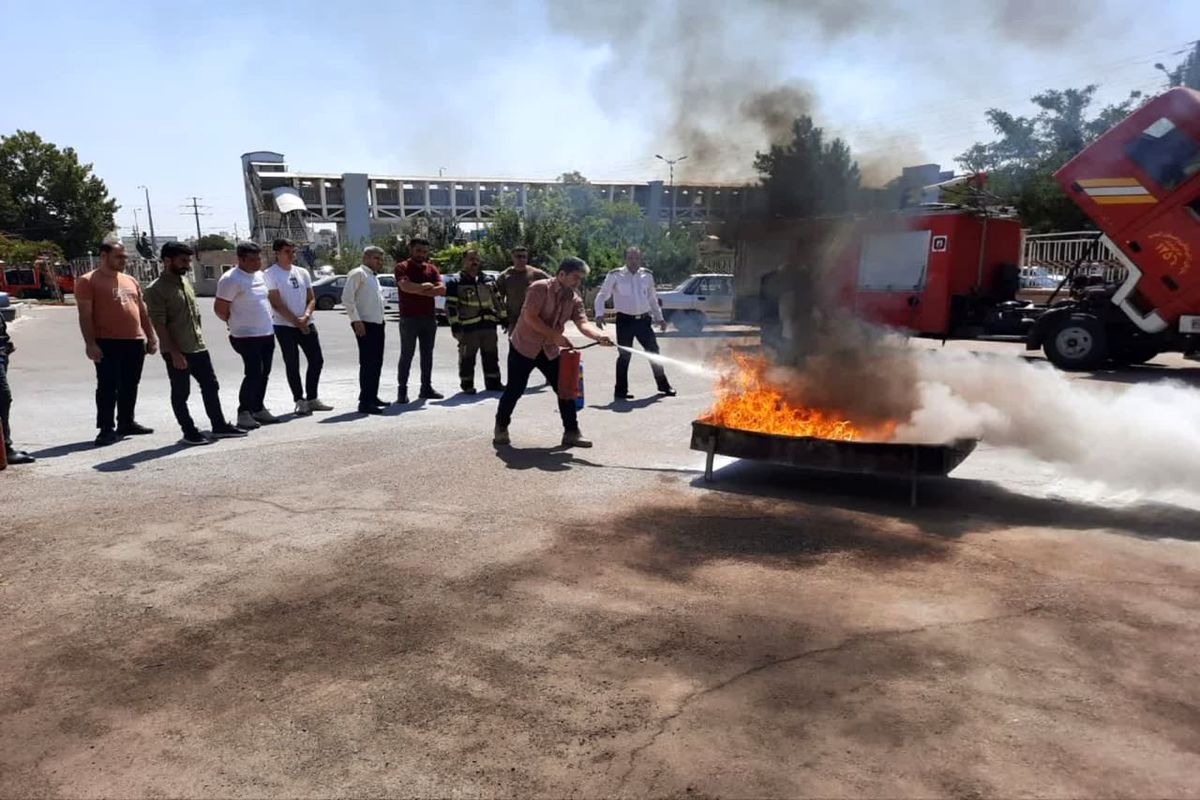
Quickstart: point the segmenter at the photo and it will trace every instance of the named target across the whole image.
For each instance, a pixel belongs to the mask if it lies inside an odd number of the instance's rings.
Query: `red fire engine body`
[[[1200,91],[1177,87],[1149,101],[1096,140],[1055,174],[1057,181],[1103,233],[1110,250],[1118,254],[1126,269],[1126,279],[1118,286],[1101,286],[1076,294],[1072,302],[1052,309],[1039,319],[1028,339],[1029,348],[1044,347],[1053,361],[1066,368],[1092,368],[1111,358],[1128,363],[1142,362],[1171,349],[1194,353],[1200,348]]]
[[[746,232],[739,243],[736,280],[739,318],[774,324],[767,310],[783,291],[766,289],[774,274],[793,291],[820,292],[813,304],[833,302],[867,320],[919,335],[966,337],[984,334],[1023,334],[1028,349],[1042,348],[1055,364],[1068,369],[1091,369],[1110,361],[1122,364],[1141,363],[1165,351],[1200,352],[1200,92],[1179,87],[1154,98],[1104,134],[1055,174],[1058,181],[1093,221],[1126,268],[1121,285],[1105,285],[1080,265],[1066,276],[1068,291],[1048,308],[1017,301],[1023,243],[1020,221],[985,208],[927,207],[865,217],[775,221]]]

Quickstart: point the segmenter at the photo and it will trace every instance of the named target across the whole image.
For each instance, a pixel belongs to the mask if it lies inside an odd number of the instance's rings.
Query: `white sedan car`
[[[708,322],[727,322],[732,319],[734,294],[733,277],[727,274],[697,274],[691,276],[673,290],[657,292],[665,319],[683,333],[698,334]]]

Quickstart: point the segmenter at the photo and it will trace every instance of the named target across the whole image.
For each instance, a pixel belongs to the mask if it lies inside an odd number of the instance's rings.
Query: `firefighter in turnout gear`
[[[452,333],[458,343],[461,390],[465,394],[475,394],[474,377],[477,352],[481,354],[486,391],[504,391],[499,367],[497,326],[504,324],[506,316],[505,302],[498,292],[495,280],[481,271],[482,263],[478,251],[470,250],[465,253],[461,273],[446,280],[446,310]]]

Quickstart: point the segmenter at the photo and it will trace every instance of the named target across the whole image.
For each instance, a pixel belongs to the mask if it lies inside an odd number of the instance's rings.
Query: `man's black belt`
[[[643,320],[651,319],[650,314],[646,313],[638,315],[633,315],[617,312],[616,317],[618,319]]]

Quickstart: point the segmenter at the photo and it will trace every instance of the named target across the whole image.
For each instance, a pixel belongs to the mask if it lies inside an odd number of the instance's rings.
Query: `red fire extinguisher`
[[[557,392],[559,398],[565,400],[574,400],[577,409],[582,409],[584,405],[584,388],[583,365],[580,351],[598,343],[594,343],[577,348],[561,350],[558,358],[559,362],[559,370]]]

